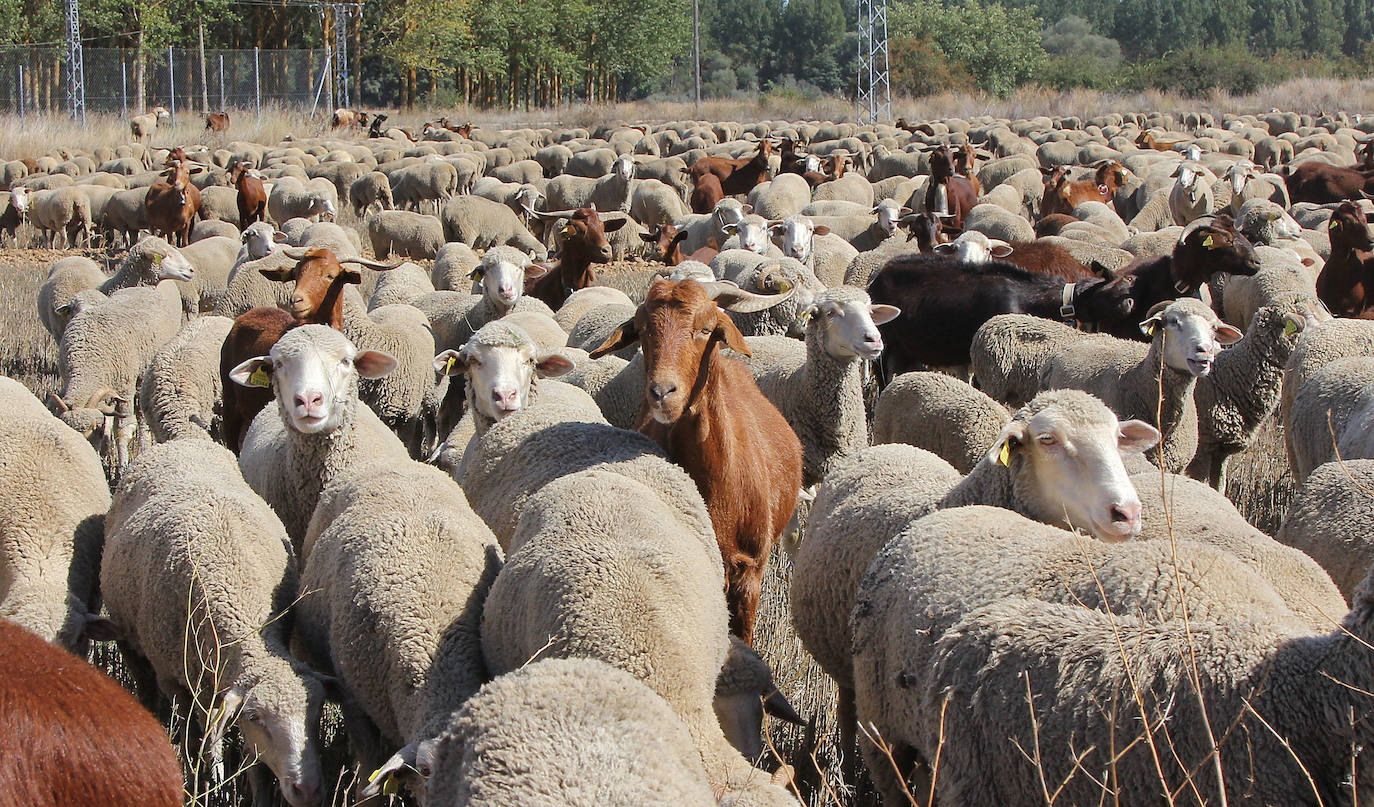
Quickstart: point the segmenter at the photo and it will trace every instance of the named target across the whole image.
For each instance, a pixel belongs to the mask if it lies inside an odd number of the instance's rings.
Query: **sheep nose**
[[[1123,523],[1133,530],[1139,526],[1143,506],[1138,502],[1129,502],[1111,505],[1109,513],[1112,523]]]
[[[649,385],[649,392],[650,396],[655,403],[662,404],[666,398],[676,391],[677,387],[673,384],[661,384],[656,382]]]
[[[501,409],[509,411],[514,410],[518,404],[518,392],[514,389],[498,389],[492,389],[492,398],[494,403]]]
[[[295,405],[309,411],[319,408],[323,404],[324,396],[318,392],[308,392],[306,393],[299,393],[294,396]]]
[[[875,332],[865,333],[862,341],[866,345],[881,349],[883,343],[880,334]]]
[[[319,803],[320,787],[316,784],[303,784],[296,781],[288,785],[287,800],[294,805],[315,805]]]

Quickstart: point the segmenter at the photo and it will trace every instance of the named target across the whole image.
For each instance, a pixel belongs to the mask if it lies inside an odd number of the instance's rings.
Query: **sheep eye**
[[[1055,444],[1058,442],[1057,437],[1053,434],[1043,434],[1036,437],[1038,443],[1045,446],[1050,446]]]

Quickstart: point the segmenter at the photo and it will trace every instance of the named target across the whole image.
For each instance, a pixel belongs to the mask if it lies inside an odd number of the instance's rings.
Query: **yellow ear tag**
[[[1291,336],[1298,331],[1297,324],[1291,320],[1286,320],[1284,326],[1284,336]]]
[[[452,369],[456,363],[456,359],[453,355],[447,358],[444,369],[444,374],[447,375],[451,374]]]
[[[155,264],[159,264],[163,261],[164,257],[161,253],[153,253],[152,258],[152,262]]]
[[[270,386],[270,375],[259,366],[249,376],[249,386],[266,388]]]
[[[798,314],[798,322],[802,327],[806,327],[809,323],[811,319],[811,311],[806,311]]]
[[[1207,235],[1202,242],[1203,246],[1209,249],[1215,248],[1214,239],[1212,235]]]
[[[570,224],[565,226],[562,230],[562,234],[566,236],[570,236],[576,232],[576,228]]]
[[[1004,442],[1001,448],[998,458],[999,463],[1004,466],[1009,467],[1010,453],[1009,443]]]
[[[1149,327],[1148,333],[1151,337],[1156,333],[1158,325],[1153,323]]]

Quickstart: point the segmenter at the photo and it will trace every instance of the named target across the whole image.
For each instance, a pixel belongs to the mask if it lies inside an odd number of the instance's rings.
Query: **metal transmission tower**
[[[80,26],[78,0],[66,0],[66,15],[67,29],[66,33],[68,86],[67,91],[69,105],[74,120],[85,126],[84,68],[83,61],[83,50],[79,30]]]
[[[891,119],[886,0],[858,0],[859,67],[857,87],[858,118],[869,123]]]
[[[334,107],[351,107],[349,80],[348,20],[359,13],[359,3],[328,2],[317,5],[322,23],[332,22],[334,39],[333,45],[331,70],[333,79],[332,100]],[[327,20],[326,14],[333,16]]]

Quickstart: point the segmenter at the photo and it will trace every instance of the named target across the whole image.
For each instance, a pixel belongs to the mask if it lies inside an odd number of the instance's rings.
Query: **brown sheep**
[[[748,312],[770,307],[790,296],[790,292],[768,298],[744,292],[731,284],[654,279],[634,318],[620,326],[591,356],[598,357],[639,342],[643,349],[645,390],[638,430],[656,440],[694,479],[707,505],[724,563],[731,631],[751,645],[763,576],[773,544],[793,515],[802,481],[803,448],[786,419],[759,389],[745,364],[720,354],[724,345],[746,356],[752,355],[744,337],[725,311]]]

